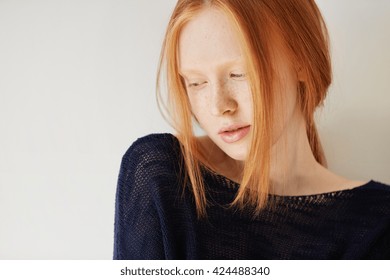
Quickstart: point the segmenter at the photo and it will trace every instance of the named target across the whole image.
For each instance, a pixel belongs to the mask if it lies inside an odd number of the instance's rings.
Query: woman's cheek
[[[193,114],[199,123],[202,125],[203,119],[207,119],[207,110],[208,106],[207,103],[207,99],[203,96],[200,95],[196,96],[195,97],[194,95],[189,97],[191,109]]]

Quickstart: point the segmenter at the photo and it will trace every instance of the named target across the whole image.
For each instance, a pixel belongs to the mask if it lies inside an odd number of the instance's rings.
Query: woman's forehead
[[[190,66],[194,67],[199,63],[209,62],[210,63],[219,61],[221,63],[232,63],[236,61],[242,60],[242,52],[240,43],[232,25],[227,16],[222,12],[214,8],[210,8],[203,10],[186,24],[182,30],[179,39],[179,60],[182,68],[186,68]]]

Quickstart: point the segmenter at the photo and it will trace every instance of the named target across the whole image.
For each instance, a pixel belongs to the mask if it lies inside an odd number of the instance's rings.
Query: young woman
[[[316,129],[313,115],[316,108],[322,105],[331,81],[331,69],[326,27],[314,0],[179,0],[171,17],[163,46],[158,80],[165,79],[168,87],[168,102],[165,106],[177,134],[154,134],[138,139],[124,155],[119,176],[116,203],[114,259],[341,259],[390,258],[390,187],[375,181],[363,182],[346,179],[329,171]],[[195,137],[192,130],[195,121],[207,134],[202,137]]]

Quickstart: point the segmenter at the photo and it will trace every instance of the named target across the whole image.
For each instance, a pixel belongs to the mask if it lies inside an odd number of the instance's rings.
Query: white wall
[[[327,99],[326,106],[318,116],[319,129],[330,165],[330,169],[347,177],[363,180],[374,179],[385,182],[390,184],[390,82],[390,0],[345,0],[341,1],[333,0],[321,0],[317,1],[325,16],[332,39],[334,71],[334,82]]]
[[[115,190],[121,157],[128,147],[137,137],[154,132],[173,132],[160,116],[155,101],[155,73],[164,30],[175,0],[146,1],[142,0],[70,0],[66,1],[52,0],[0,0],[0,259],[112,259]],[[390,86],[388,82],[390,74],[390,0],[317,0],[328,23],[333,43],[333,53],[335,68],[335,82],[330,92],[326,107],[318,116],[319,128],[332,170],[347,177],[362,180],[374,179],[390,183]]]

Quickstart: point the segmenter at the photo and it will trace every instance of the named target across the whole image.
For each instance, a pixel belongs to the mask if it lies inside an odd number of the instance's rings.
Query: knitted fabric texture
[[[312,195],[298,196],[270,196],[275,203],[254,217],[250,211],[238,211],[227,206],[234,199],[239,185],[227,178],[209,171],[205,168],[202,169],[209,204],[206,219],[197,219],[194,200],[189,187],[184,187],[183,161],[178,140],[172,134],[152,134],[136,140],[123,157],[120,170],[116,195],[114,238],[114,259],[390,259],[390,186],[372,180],[364,185],[352,189]]]

